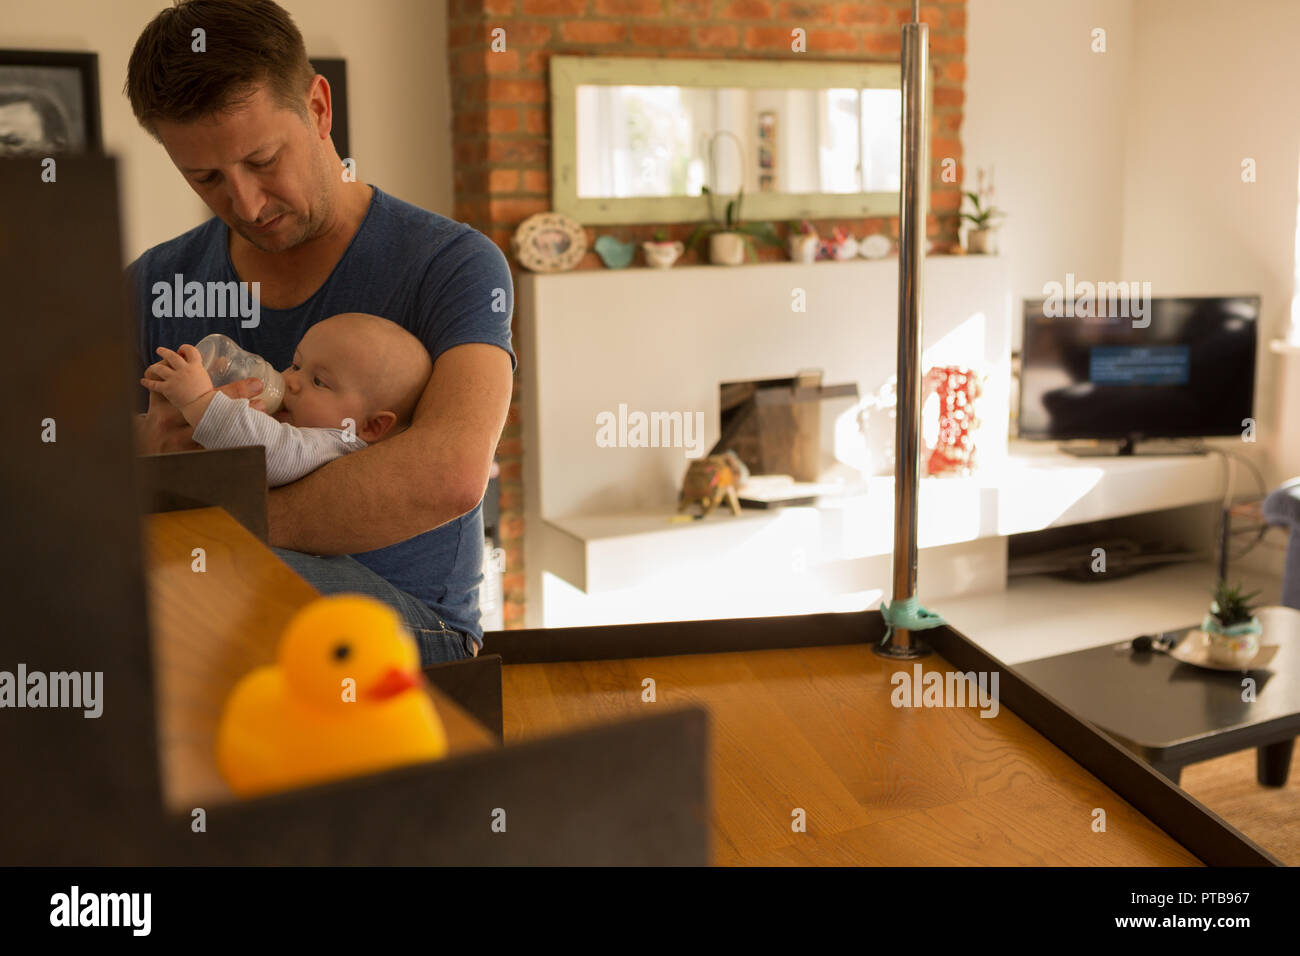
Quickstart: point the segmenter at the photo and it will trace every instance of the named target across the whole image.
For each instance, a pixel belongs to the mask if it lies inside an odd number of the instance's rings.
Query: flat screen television
[[[1244,430],[1243,419],[1252,418],[1259,308],[1259,296],[1150,298],[1148,315],[1137,321],[1113,307],[1094,309],[1096,316],[1055,316],[1062,308],[1044,308],[1048,300],[1025,300],[1019,402],[1018,433],[1021,438],[1059,440],[1083,439],[1120,440],[1122,451],[1131,453],[1134,442],[1144,439],[1241,435]]]

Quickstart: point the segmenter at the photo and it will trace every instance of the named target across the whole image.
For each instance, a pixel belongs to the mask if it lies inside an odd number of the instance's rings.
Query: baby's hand
[[[149,373],[155,377],[141,378],[141,384],[151,391],[162,394],[175,406],[180,409],[213,391],[212,381],[203,366],[200,354],[195,346],[185,344],[177,352],[160,346],[156,351],[162,360],[149,368]]]

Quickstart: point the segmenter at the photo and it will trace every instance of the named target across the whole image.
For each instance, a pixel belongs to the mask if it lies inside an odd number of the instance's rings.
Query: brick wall
[[[449,0],[448,47],[452,90],[455,217],[483,231],[507,251],[513,231],[527,216],[550,209],[548,61],[551,55],[627,55],[678,58],[810,59],[898,62],[901,24],[910,19],[911,0],[858,0],[854,2],[788,2],[784,0]],[[922,19],[930,25],[930,50],[934,79],[931,136],[932,181],[927,236],[941,246],[956,244],[961,184],[939,181],[940,159],[954,157],[961,178],[961,126],[964,97],[966,0],[922,0]],[[524,595],[520,409],[517,389],[499,448],[502,537],[506,552],[505,615],[507,628],[522,625]],[[661,227],[674,239],[686,239],[695,224],[589,227],[588,238],[608,232],[622,239],[648,239]],[[838,225],[858,236],[879,231],[897,239],[897,217],[818,221],[814,223],[823,234]],[[807,52],[791,52],[791,29],[806,30]],[[504,28],[505,51],[492,50],[492,30]],[[784,258],[781,250],[759,247],[759,258]],[[603,268],[593,251],[578,268]]]

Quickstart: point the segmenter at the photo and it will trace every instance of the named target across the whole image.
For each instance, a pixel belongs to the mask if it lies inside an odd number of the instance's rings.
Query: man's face
[[[308,120],[276,104],[262,85],[233,111],[185,124],[158,122],[157,132],[174,163],[214,214],[258,249],[267,252],[282,252],[316,236],[326,225],[332,210],[326,171],[325,140],[320,134],[319,98],[320,76],[312,88],[312,107]]]

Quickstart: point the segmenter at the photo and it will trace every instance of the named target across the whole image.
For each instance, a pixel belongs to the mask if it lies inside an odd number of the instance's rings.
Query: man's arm
[[[457,345],[440,354],[408,429],[387,439],[336,460],[291,485],[270,492],[268,507],[270,542],[275,546],[322,555],[357,553],[385,547],[440,526],[473,509],[482,498],[511,399],[512,373],[510,355],[496,344],[474,343]]]

